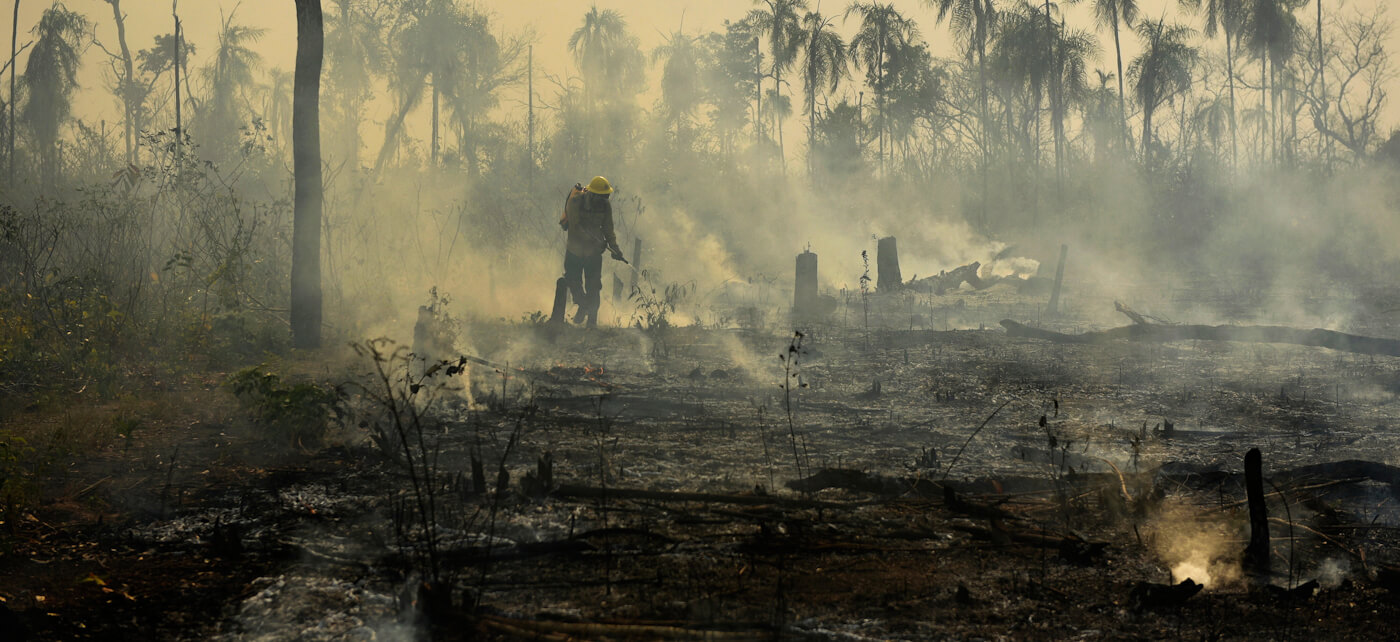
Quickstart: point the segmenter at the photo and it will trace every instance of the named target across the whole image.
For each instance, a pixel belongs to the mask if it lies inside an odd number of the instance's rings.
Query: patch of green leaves
[[[228,383],[240,401],[254,412],[255,422],[267,437],[297,447],[310,448],[322,445],[345,412],[344,395],[340,389],[311,382],[286,383],[278,374],[266,372],[259,366],[253,366],[236,372],[228,378]]]

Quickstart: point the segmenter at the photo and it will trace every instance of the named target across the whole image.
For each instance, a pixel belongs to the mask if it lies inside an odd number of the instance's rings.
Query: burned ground
[[[551,329],[538,324],[476,324],[474,344],[503,346],[459,375],[472,394],[435,389],[432,377],[416,395],[437,395],[410,447],[368,438],[385,410],[365,398],[374,388],[368,359],[280,363],[288,378],[345,384],[339,429],[321,445],[279,443],[251,425],[218,372],[170,384],[122,410],[149,422],[87,459],[62,462],[42,481],[45,501],[8,523],[0,570],[4,607],[37,639],[109,639],[139,630],[156,639],[606,638],[833,639],[1359,638],[1380,636],[1400,612],[1395,468],[1400,360],[1299,346],[1216,342],[1064,344],[1009,337],[994,323],[1005,316],[1033,323],[1035,306],[1001,284],[985,291],[874,297],[876,315],[867,328],[858,296],[827,323],[809,324],[800,340],[778,328]],[[1250,575],[1238,563],[1248,535],[1241,470],[1249,448],[1263,451],[1272,537],[1272,571]],[[1208,587],[1178,605],[1160,591],[1188,577]],[[1042,325],[1073,333],[1090,325],[1071,319]]]

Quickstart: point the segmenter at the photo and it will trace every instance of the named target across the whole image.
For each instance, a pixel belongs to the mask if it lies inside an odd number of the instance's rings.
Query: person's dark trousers
[[[572,298],[579,306],[574,321],[578,324],[586,319],[589,326],[596,326],[598,310],[600,306],[601,276],[602,255],[598,254],[590,257],[580,257],[566,251],[564,263],[564,278]]]

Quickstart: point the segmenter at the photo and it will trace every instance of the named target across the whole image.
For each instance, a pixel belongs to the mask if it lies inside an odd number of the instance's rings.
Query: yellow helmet
[[[605,195],[612,193],[613,190],[608,180],[601,176],[595,176],[587,186],[587,190],[592,193]]]

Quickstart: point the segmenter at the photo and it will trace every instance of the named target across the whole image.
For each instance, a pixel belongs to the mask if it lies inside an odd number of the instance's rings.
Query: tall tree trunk
[[[780,165],[785,176],[786,170],[785,154],[783,140],[783,117],[775,109],[775,119],[777,123],[779,148],[780,152]],[[781,97],[781,78],[779,70],[775,67],[774,73],[775,79],[775,99]]]
[[[398,140],[407,114],[418,104],[414,94],[405,94],[404,101],[396,113],[388,122],[385,129],[385,137],[377,156],[373,171],[377,174],[381,171],[397,147]],[[416,91],[421,91],[422,87],[418,86]]]
[[[174,53],[172,62],[173,68],[175,117],[176,123],[175,129],[177,149],[182,146],[183,138],[180,85],[180,73],[181,69],[180,58],[180,21],[176,12],[177,0],[172,0],[172,14],[174,21],[174,28],[173,45]]]
[[[1277,84],[1278,72],[1276,60],[1270,60],[1269,69],[1269,117],[1271,148],[1271,157],[1276,166],[1281,163],[1281,155],[1279,147],[1280,130],[1278,116],[1278,91]]]
[[[990,141],[988,127],[989,121],[985,58],[986,22],[987,18],[984,12],[981,18],[981,25],[978,29],[978,54],[982,140],[982,160],[981,169],[982,195],[979,214],[981,224],[985,230],[987,219],[989,191],[989,151]]]
[[[118,84],[124,110],[124,128],[125,158],[127,163],[135,163],[135,141],[136,113],[138,106],[134,104],[135,96],[134,92],[135,88],[134,67],[132,57],[126,40],[124,19],[119,6],[121,0],[106,0],[111,4],[117,29],[118,39],[123,65],[123,75]]]
[[[814,155],[813,152],[815,148],[815,92],[811,80],[812,74],[809,67],[808,81],[809,125],[809,143],[807,159],[808,167],[809,179],[813,177],[815,169]]]
[[[16,81],[17,31],[20,0],[15,0],[13,13],[11,53],[10,62],[9,125],[7,148],[8,182],[12,187],[14,183],[15,167],[15,132],[17,123],[15,118],[16,88]]]
[[[1142,143],[1144,163],[1150,167],[1152,159],[1151,143],[1152,139],[1152,118],[1154,109],[1152,105],[1145,103],[1143,107],[1143,136]]]
[[[431,139],[431,161],[433,165],[437,164],[439,149],[439,100],[440,94],[438,86],[438,78],[434,74],[432,93],[432,109],[431,118],[432,124]]]
[[[1317,43],[1318,49],[1317,72],[1319,84],[1320,114],[1319,118],[1325,123],[1327,110],[1327,100],[1325,78],[1325,53],[1322,36],[1322,0],[1316,0],[1317,8]],[[1331,145],[1331,137],[1319,135],[1320,144],[1319,155],[1326,167]]]
[[[320,0],[295,0],[298,34],[294,84],[293,133],[295,192],[290,314],[293,346],[302,349],[317,349],[321,344],[322,298],[320,260],[320,238],[323,196],[322,192],[319,120],[319,93],[324,44],[323,39],[323,20]]]
[[[756,90],[756,106],[754,116],[755,138],[755,147],[761,142],[762,138],[761,81],[762,81],[761,64],[762,58],[759,38],[755,38],[755,45],[756,57],[755,68]]]
[[[885,132],[886,126],[885,103],[885,89],[883,81],[884,39],[884,33],[881,33],[880,41],[877,45],[877,81],[879,88],[877,94],[879,117],[879,127],[877,131],[879,156],[879,171],[882,179],[886,177],[885,160]]]
[[[1114,2],[1112,15],[1114,23],[1113,30],[1119,89],[1120,115],[1120,120],[1123,137],[1123,148],[1126,153],[1131,151],[1129,131],[1126,116],[1125,88],[1122,61],[1119,28],[1118,3]]]
[[[1269,125],[1267,109],[1268,99],[1267,89],[1268,85],[1267,62],[1267,53],[1260,56],[1261,63],[1260,103],[1260,148],[1259,157],[1261,165],[1266,164],[1268,160],[1269,139],[1272,133],[1269,129]]]
[[[1232,36],[1227,19],[1224,29],[1227,53],[1227,68],[1230,108],[1231,160],[1232,171],[1237,167],[1238,160],[1237,156],[1236,111],[1235,86],[1234,81]]]

